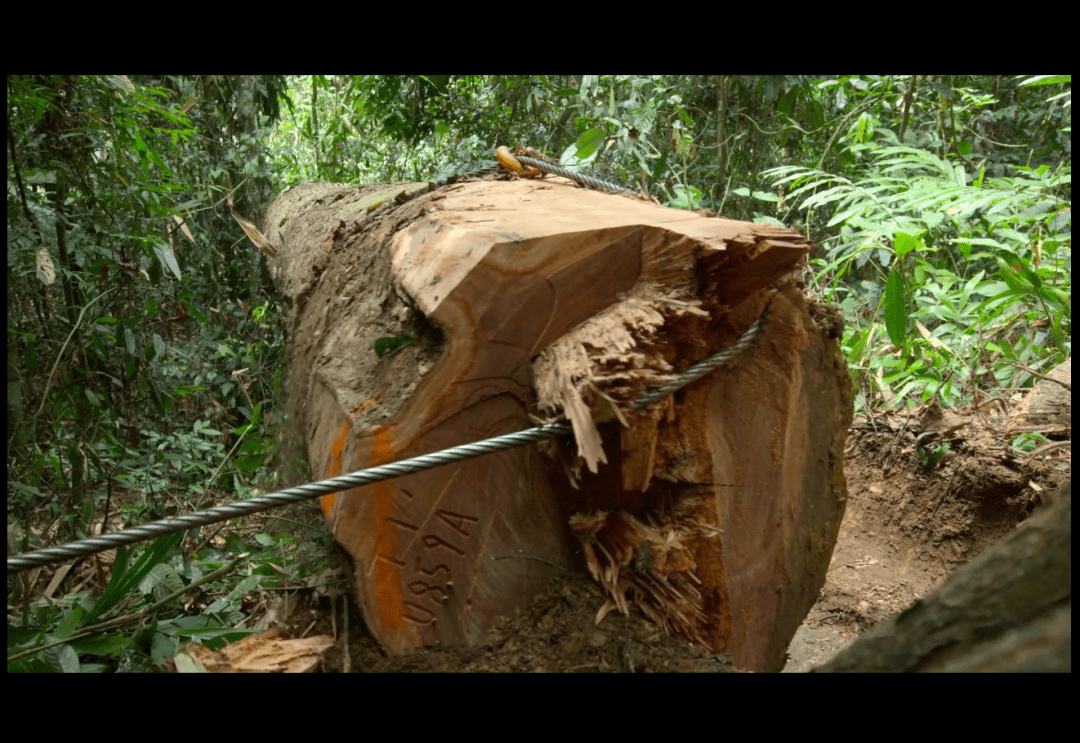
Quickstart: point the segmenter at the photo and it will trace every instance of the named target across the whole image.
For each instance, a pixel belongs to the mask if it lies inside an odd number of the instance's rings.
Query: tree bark
[[[340,493],[322,503],[335,538],[354,559],[356,587],[368,627],[390,653],[434,644],[479,644],[496,616],[520,608],[561,569],[589,568],[611,597],[599,614],[636,605],[669,631],[731,656],[744,669],[779,670],[788,642],[822,586],[844,507],[842,447],[851,414],[850,383],[837,344],[840,322],[827,308],[808,306],[791,274],[811,245],[787,228],[720,219],[575,187],[560,177],[536,181],[479,181],[432,189],[426,183],[361,187],[311,184],[288,191],[269,208],[263,232],[279,251],[271,269],[289,308],[285,321],[291,361],[287,398],[290,418],[302,433],[315,476],[332,476],[522,429],[565,416],[574,426],[575,439],[522,447]],[[640,413],[632,405],[637,396],[732,343],[769,307],[759,337],[737,360]]]

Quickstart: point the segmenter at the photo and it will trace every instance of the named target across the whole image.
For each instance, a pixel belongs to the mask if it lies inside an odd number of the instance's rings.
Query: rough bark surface
[[[290,307],[285,321],[291,361],[287,402],[316,476],[332,476],[522,429],[540,420],[569,419],[575,439],[523,447],[340,493],[323,501],[333,535],[354,560],[356,587],[367,624],[389,652],[399,653],[430,644],[481,644],[495,616],[520,608],[561,569],[589,569],[610,595],[599,614],[636,605],[669,631],[731,655],[739,667],[778,670],[788,642],[821,587],[844,509],[842,446],[851,413],[850,383],[836,343],[840,322],[828,309],[807,304],[790,274],[811,246],[799,234],[783,228],[714,218],[575,187],[558,178],[539,181],[480,181],[432,189],[426,183],[361,187],[312,184],[290,190],[271,205],[262,231],[279,250],[272,273]],[[640,413],[631,405],[640,393],[729,345],[769,307],[758,341],[729,368],[715,372]],[[404,347],[380,357],[374,342],[391,338]]]

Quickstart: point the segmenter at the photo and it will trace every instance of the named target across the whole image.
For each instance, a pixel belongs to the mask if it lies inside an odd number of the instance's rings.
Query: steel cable
[[[329,494],[501,450],[512,448],[573,431],[568,423],[555,423],[451,448],[321,481],[302,485],[182,516],[168,518],[105,535],[76,541],[65,545],[46,548],[7,558],[7,571],[12,573],[38,566],[84,556],[176,532],[203,526],[284,506]]]
[[[372,468],[185,515],[161,520],[118,532],[8,557],[7,570],[12,573],[47,564],[85,556],[169,534],[257,513],[332,493],[519,446],[572,432],[569,423],[553,423]],[[635,410],[640,410],[720,367],[728,365],[753,344],[764,323],[767,307],[757,321],[728,347],[677,375],[668,383],[641,396],[634,404]],[[631,193],[626,189],[593,176],[529,157],[517,156],[518,162],[545,172],[565,177],[583,185],[603,191]]]
[[[285,489],[276,492],[182,516],[168,518],[122,531],[76,541],[65,545],[46,548],[7,558],[7,572],[12,573],[43,565],[85,556],[169,534],[257,513],[348,489],[519,446],[572,432],[570,423],[560,422],[545,425],[439,451],[329,479]],[[755,323],[729,346],[677,375],[668,383],[639,397],[634,403],[635,409],[640,410],[720,367],[729,365],[753,345],[763,326],[768,311],[767,307]]]
[[[540,170],[544,172],[565,177],[583,185],[602,191],[631,193],[629,190],[587,174],[574,171],[560,165],[556,165],[537,159],[518,155],[514,157],[520,163]]]

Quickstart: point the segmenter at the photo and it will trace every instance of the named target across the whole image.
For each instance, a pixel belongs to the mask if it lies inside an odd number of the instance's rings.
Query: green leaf
[[[382,358],[399,350],[407,346],[416,341],[416,338],[406,334],[401,336],[393,337],[382,337],[374,341],[374,348],[378,357]]]
[[[101,655],[120,655],[128,645],[128,638],[121,636],[113,636],[111,637],[93,637],[75,641],[70,643],[73,649],[79,654],[103,656]]]
[[[63,639],[71,636],[84,620],[87,612],[81,605],[75,605],[61,620],[52,634],[55,639]]]
[[[152,593],[155,601],[159,601],[181,589],[183,585],[181,580],[172,566],[166,563],[157,563],[139,584],[140,591],[144,594]]]
[[[577,153],[577,157],[584,160],[590,157],[593,153],[597,151],[604,138],[604,133],[602,129],[598,128],[594,128],[588,130],[580,135],[575,143]]]
[[[897,257],[901,258],[919,246],[919,242],[916,238],[904,233],[898,233],[894,235],[894,246]]]
[[[701,201],[701,191],[696,188],[679,185],[674,186],[674,197],[665,202],[666,206],[679,209],[692,210],[699,208]]]
[[[238,456],[235,461],[238,470],[245,473],[252,473],[259,469],[262,465],[265,457],[262,453],[258,455]]]
[[[1018,265],[1012,264],[1004,258],[996,255],[995,259],[1000,269],[998,275],[1009,287],[1013,291],[1026,294],[1030,292],[1032,288],[1028,283],[1024,281]]]
[[[1010,251],[1003,251],[1010,259],[1010,264],[1024,276],[1035,290],[1041,289],[1042,284],[1042,279],[1031,269],[1027,260]]]
[[[1047,75],[1045,76],[1035,76],[1021,81],[1020,86],[1039,86],[1053,84],[1071,83],[1071,75]]]
[[[906,331],[906,308],[902,278],[894,267],[889,273],[886,284],[885,297],[885,318],[887,332],[894,346],[900,348],[904,346]]]
[[[101,597],[93,606],[84,621],[88,624],[117,605],[128,596],[155,565],[165,560],[173,553],[183,537],[183,532],[161,536],[141,552],[136,560],[129,566],[130,550],[125,547],[118,548],[111,579]]]
[[[170,269],[177,280],[181,279],[182,275],[178,264],[172,250],[168,245],[161,243],[154,244],[154,251],[161,263]]]
[[[743,186],[732,190],[732,193],[743,197],[747,197],[755,200],[772,203],[778,202],[778,196],[776,193],[763,191],[751,191]]]

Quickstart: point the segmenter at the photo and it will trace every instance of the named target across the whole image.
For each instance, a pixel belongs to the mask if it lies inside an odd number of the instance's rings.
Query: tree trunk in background
[[[291,189],[271,205],[262,231],[279,250],[271,268],[285,301],[290,364],[287,400],[291,423],[303,433],[313,474],[327,477],[528,428],[537,422],[569,418],[576,436],[493,454],[329,496],[322,503],[334,536],[354,560],[354,581],[367,625],[388,651],[396,654],[431,644],[479,644],[496,616],[520,608],[562,569],[589,569],[611,598],[599,613],[635,605],[669,631],[731,656],[738,667],[778,671],[788,643],[822,586],[844,508],[843,444],[851,414],[850,382],[837,343],[840,321],[825,308],[809,306],[790,274],[812,246],[795,232],[768,225],[729,221],[576,187],[560,177],[537,181],[478,181],[431,189],[424,183],[361,187],[313,183]],[[639,414],[631,404],[641,393],[731,344],[769,307],[758,340],[728,368],[716,371]]]

